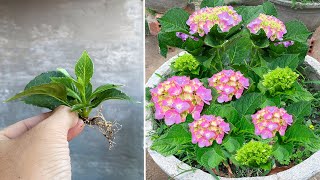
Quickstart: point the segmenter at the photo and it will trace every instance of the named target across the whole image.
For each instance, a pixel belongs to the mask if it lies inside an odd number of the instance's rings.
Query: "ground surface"
[[[159,53],[158,42],[156,36],[146,36],[145,43],[145,61],[146,71],[145,69],[146,79],[145,78],[146,82],[154,72],[157,69],[166,61],[170,58],[177,54],[180,50],[176,49],[173,49],[169,51],[167,58],[162,57]],[[149,180],[167,180],[168,176],[159,168],[153,160],[151,156],[147,153],[146,156],[146,179]]]
[[[63,67],[73,74],[73,68],[77,59],[81,56],[82,51],[86,49],[91,56],[95,64],[95,73],[93,77],[93,84],[97,86],[107,83],[125,84],[123,90],[135,100],[143,102],[143,48],[143,29],[142,12],[143,2],[139,0],[94,0],[88,1],[66,0],[30,0],[26,1],[20,0],[0,0],[0,129],[21,120],[48,110],[24,104],[20,102],[1,103],[6,99],[23,89],[27,82],[40,73],[58,68]],[[116,145],[113,150],[108,151],[108,142],[98,130],[86,127],[83,133],[70,143],[73,179],[78,180],[120,180],[143,180],[143,103],[139,104],[121,101],[110,101],[105,103],[103,113],[108,120],[116,120],[124,126],[116,136]],[[96,111],[91,114],[96,116]]]

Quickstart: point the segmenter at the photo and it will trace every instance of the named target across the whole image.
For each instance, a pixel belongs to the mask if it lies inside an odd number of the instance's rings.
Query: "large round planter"
[[[227,4],[234,4],[241,5],[254,6],[262,4],[265,0],[224,0],[224,3]]]
[[[280,19],[285,22],[295,19],[300,20],[306,24],[306,25],[310,31],[312,31],[316,30],[316,28],[320,26],[320,3],[303,3],[297,2],[295,7],[293,9],[291,0],[268,0],[273,3],[274,3],[278,12],[279,18]]]
[[[195,171],[184,172],[184,171],[192,168],[190,166],[182,162],[174,156],[165,157],[155,151],[150,149],[152,142],[151,138],[147,136],[145,141],[147,150],[153,159],[160,168],[171,177],[175,177],[175,179],[182,180],[192,180],[196,179],[203,180],[210,180],[214,179],[213,176],[199,169]],[[250,180],[254,179],[273,180],[277,179],[278,180],[303,180],[307,179],[311,177],[320,171],[320,150],[301,163],[289,169],[270,176],[259,177],[237,178],[242,180],[246,179]],[[179,56],[183,55],[185,52],[180,53],[166,62],[151,76],[146,85],[148,87],[153,87],[161,82],[161,78],[155,74],[166,75],[170,73],[170,64]],[[305,63],[311,79],[320,79],[320,63],[315,59],[309,56],[306,56]],[[145,114],[146,118],[145,127],[147,134],[152,131],[153,131],[151,118],[153,113],[150,109],[146,109],[146,113]],[[226,180],[231,178],[225,178],[221,177],[222,180]],[[151,102],[146,102],[147,104]]]

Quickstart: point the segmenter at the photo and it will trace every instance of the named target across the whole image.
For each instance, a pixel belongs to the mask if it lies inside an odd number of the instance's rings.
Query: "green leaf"
[[[277,17],[278,15],[277,11],[273,3],[269,2],[265,2],[261,5],[263,6],[263,11],[264,9],[265,14],[270,15]]]
[[[70,89],[75,92],[79,92],[78,91],[73,83],[73,80],[69,77],[53,77],[51,78],[52,82],[61,84],[65,86],[65,87]]]
[[[251,116],[249,115],[245,115],[247,116],[242,116],[235,125],[235,127],[239,129],[239,132],[243,133],[241,132],[247,133],[254,134],[254,126],[251,120]]]
[[[261,66],[263,67],[255,67],[251,69],[261,78],[263,78],[263,75],[268,73],[269,69],[266,67],[265,67]]]
[[[226,137],[223,142],[222,146],[224,146],[228,152],[233,153],[237,150],[243,145],[244,141],[244,137],[242,136],[230,136],[230,135]]]
[[[276,143],[273,147],[273,153],[272,153],[276,160],[280,162],[280,164],[288,164],[288,163],[293,152],[293,145],[292,143],[288,143],[282,144]]]
[[[91,104],[93,104],[93,108],[98,106],[98,105],[104,101],[113,99],[124,100],[130,100],[131,98],[124,93],[119,90],[115,89],[110,89],[101,92],[95,95],[97,96],[91,101]]]
[[[199,55],[203,49],[203,45],[204,45],[203,41],[200,39],[197,41],[194,40],[190,38],[186,38],[188,39],[182,44],[182,48],[186,50],[188,52],[193,55]]]
[[[213,145],[213,146],[205,148],[201,148],[197,146],[196,147],[196,158],[198,162],[199,163],[204,166],[210,168],[214,168],[218,166],[225,158],[221,149],[221,146],[217,145]]]
[[[95,89],[96,90],[92,93],[91,98],[91,99],[93,98],[98,94],[104,91],[111,89],[115,89],[120,87],[123,85],[108,84],[104,84],[106,85],[102,85]]]
[[[163,135],[159,138],[154,141],[151,147],[151,149],[156,151],[165,156],[173,155],[174,154],[179,150],[181,149],[183,145],[191,143],[191,136],[190,132],[186,131],[181,124],[177,125],[174,125],[169,129],[167,133]]]
[[[23,91],[24,92],[19,93],[7,100],[6,101],[6,102],[29,96],[34,95],[46,95],[52,97],[65,104],[67,104],[66,102],[67,94],[66,89],[63,85],[55,83],[52,83],[48,84],[44,84],[37,86],[30,87],[30,88]]]
[[[287,31],[288,32],[284,35],[284,39],[286,40],[290,40],[302,42],[306,42],[309,36],[312,34],[302,22],[297,20],[293,20],[286,23],[285,24]]]
[[[295,122],[295,124],[298,120],[298,122],[302,122],[303,121],[305,116],[309,116],[311,113],[312,108],[311,107],[311,102],[309,101],[301,101],[299,102],[294,103],[290,105],[286,108],[286,109],[289,114],[294,115],[296,119]]]
[[[211,104],[205,108],[202,112],[202,114],[210,115],[214,115],[219,116],[223,118],[226,118],[229,123],[234,124],[238,122],[238,113],[236,109],[230,105],[224,105],[216,104],[212,102],[211,103]]]
[[[290,99],[294,101],[294,102],[303,101],[310,101],[314,100],[314,98],[312,94],[301,86],[298,82],[295,82],[293,86],[294,86],[293,89],[293,93],[286,93],[289,100]]]
[[[318,138],[314,134],[311,129],[309,129],[306,125],[298,124],[293,124],[292,126],[288,128],[285,134],[285,137],[286,135],[288,141],[294,141],[304,143],[306,144],[311,143]]]
[[[200,5],[200,8],[211,7],[219,6],[223,6],[224,4],[224,0],[203,0]]]
[[[238,14],[242,16],[242,21],[243,21],[245,25],[250,23],[253,20],[258,17],[260,13],[264,13],[263,6],[259,5],[260,6],[243,6],[236,8],[235,8]]]
[[[84,51],[82,55],[78,61],[75,66],[75,73],[78,79],[78,80],[83,87],[86,87],[89,83],[93,75],[93,63],[91,59],[86,51]]]
[[[64,76],[71,78],[73,78],[71,76],[65,69],[61,68],[57,68],[57,71],[62,72],[60,73],[64,74]]]
[[[161,25],[161,31],[166,32],[179,32],[188,33],[188,27],[186,23],[189,17],[189,14],[185,11],[183,9],[177,8],[173,8],[169,10],[162,16],[162,17],[158,19]]]
[[[166,57],[168,50],[168,46],[176,47],[181,48],[183,43],[183,41],[179,38],[177,37],[175,32],[172,32],[168,33],[160,31],[158,34],[158,39],[160,51],[160,54],[165,57]]]
[[[233,42],[228,48],[227,53],[228,57],[230,60],[230,64],[236,65],[240,65],[246,63],[244,62],[249,61],[250,56],[252,47],[252,42],[249,36],[243,36],[243,37],[238,39],[238,40]]]
[[[31,96],[23,98],[23,101],[27,104],[29,104],[40,107],[44,107],[52,110],[59,106],[64,104],[63,102],[59,101],[52,97],[45,95],[31,95]],[[50,72],[43,73],[37,76],[26,85],[25,90],[31,88],[31,87],[50,83],[52,77],[64,77],[64,74],[58,71],[48,71]]]
[[[288,67],[294,70],[298,67],[299,63],[299,54],[285,54],[275,59],[270,63],[268,65],[271,70],[276,69],[278,67],[283,68]]]
[[[258,109],[260,105],[264,103],[267,99],[266,98],[263,94],[257,93],[248,93],[236,101],[233,101],[232,104],[239,113],[243,115],[252,114]]]

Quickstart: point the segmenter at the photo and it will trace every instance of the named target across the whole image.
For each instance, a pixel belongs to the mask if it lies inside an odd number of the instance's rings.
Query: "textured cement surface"
[[[27,82],[40,73],[62,67],[67,69],[73,75],[73,66],[85,48],[91,56],[95,64],[95,73],[93,79],[94,87],[107,83],[117,83],[126,85],[122,90],[138,101],[143,102],[143,48],[143,16],[142,12],[143,2],[139,0],[94,0],[88,1],[80,0],[30,0],[26,1],[20,0],[0,0],[0,98],[1,102],[23,89]],[[143,103],[138,104],[120,101],[111,101],[104,103],[103,113],[107,119],[116,120],[124,126],[116,136],[116,145],[113,150],[109,151],[106,139],[95,129],[87,127],[81,135],[70,143],[73,180],[128,179],[143,179]],[[21,120],[38,114],[47,110],[17,102],[5,103],[0,103],[0,129]]]

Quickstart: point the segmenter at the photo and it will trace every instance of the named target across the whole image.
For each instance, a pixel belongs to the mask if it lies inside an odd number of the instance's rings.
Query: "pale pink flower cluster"
[[[212,77],[208,79],[209,85],[210,86],[215,88],[219,94],[219,96],[217,100],[219,103],[228,102],[232,100],[233,96],[235,96],[238,100],[242,95],[244,89],[248,89],[249,85],[249,79],[245,78],[242,73],[238,71],[236,72],[232,70],[222,70],[222,71],[218,73],[213,75]]]
[[[195,144],[199,143],[198,144],[199,147],[206,147],[211,146],[214,140],[219,144],[221,144],[224,137],[225,133],[229,134],[227,133],[231,130],[230,129],[229,123],[227,123],[219,116],[207,115],[203,115],[198,119],[189,124],[190,131],[192,134],[192,143]]]
[[[150,90],[152,96],[152,100],[155,105],[155,118],[159,120],[164,118],[166,125],[178,124],[185,121],[188,114],[192,114],[193,118],[195,119],[199,118],[205,102],[207,105],[212,100],[211,89],[206,89],[201,82],[197,79],[190,80],[190,78],[185,76],[174,76],[161,83],[156,87]]]
[[[288,125],[291,125],[293,121],[292,115],[288,114],[286,110],[282,108],[278,108],[275,106],[268,106],[260,110],[255,114],[251,116],[255,127],[255,133],[256,135],[260,135],[263,139],[271,138],[275,136],[276,132],[278,132],[282,136],[284,135]]]
[[[242,21],[242,17],[241,16],[237,14],[237,12],[233,10],[233,7],[229,6],[219,6],[215,7],[209,7],[203,8],[194,12],[191,16],[190,14],[188,21],[187,19],[187,25],[189,25],[190,29],[190,34],[193,34],[198,33],[201,37],[209,33],[211,28],[215,25],[217,24],[218,25],[222,32],[227,32],[233,27],[237,25]]]
[[[250,31],[251,33],[255,34],[261,29],[263,29],[267,36],[271,41],[272,41],[276,40],[274,39],[283,40],[283,35],[287,33],[286,27],[285,27],[284,23],[275,17],[273,16],[262,14],[260,14],[258,18],[255,19],[247,25],[247,27]]]

